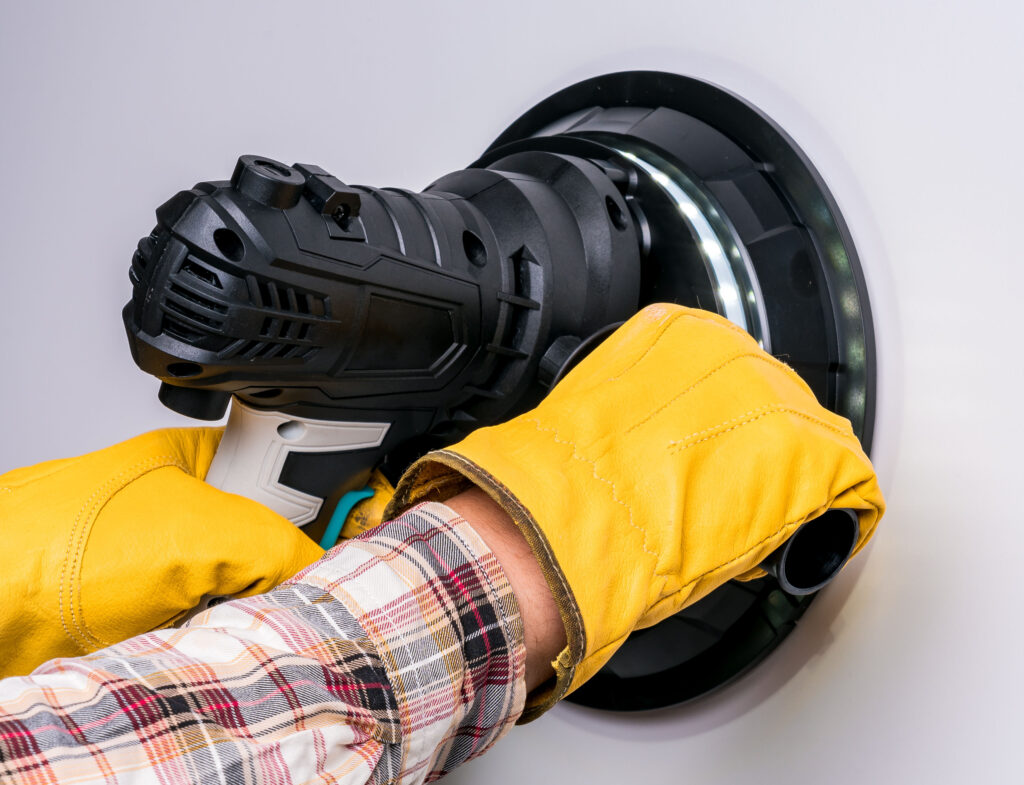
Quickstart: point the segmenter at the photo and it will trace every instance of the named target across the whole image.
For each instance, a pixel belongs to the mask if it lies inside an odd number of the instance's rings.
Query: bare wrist
[[[566,645],[565,631],[555,602],[539,564],[524,537],[507,513],[483,491],[478,488],[471,488],[447,500],[445,504],[469,523],[495,555],[511,585],[519,607],[523,624],[526,653],[526,687],[530,692],[554,676],[552,662]]]

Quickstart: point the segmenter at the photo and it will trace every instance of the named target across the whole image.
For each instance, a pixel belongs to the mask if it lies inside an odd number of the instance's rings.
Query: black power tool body
[[[201,182],[158,207],[156,228],[139,242],[129,270],[134,294],[122,313],[135,363],[161,380],[160,399],[171,409],[194,418],[218,420],[232,403],[226,430],[207,480],[218,487],[262,501],[318,538],[348,496],[361,490],[376,467],[393,481],[416,456],[531,408],[559,378],[617,326],[649,302],[667,301],[717,311],[746,329],[767,349],[799,371],[824,405],[847,416],[868,448],[873,420],[874,349],[865,289],[849,235],[824,184],[798,148],[768,118],[735,96],[698,80],[650,72],[629,72],[588,80],[556,94],[525,114],[471,167],[441,177],[422,192],[347,184],[316,166],[242,155],[229,181]],[[600,707],[647,708],[695,697],[750,667],[785,636],[810,600],[770,577],[751,585],[730,584],[676,618],[635,638],[576,698]]]
[[[580,341],[632,315],[638,306],[641,242],[627,201],[630,173],[607,162],[545,152],[513,154],[486,168],[464,170],[445,176],[422,193],[346,185],[318,167],[243,155],[230,181],[202,183],[173,197],[157,210],[158,227],[141,241],[132,263],[133,298],[123,313],[138,365],[164,380],[160,400],[183,415],[217,420],[235,398],[226,436],[208,478],[214,485],[260,499],[301,525],[331,514],[340,494],[363,487],[373,467],[395,475],[416,452],[450,442],[480,424],[495,423],[536,403]]]

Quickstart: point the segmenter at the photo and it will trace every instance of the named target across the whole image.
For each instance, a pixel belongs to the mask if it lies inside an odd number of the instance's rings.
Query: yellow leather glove
[[[824,410],[796,373],[761,350],[745,332],[714,313],[658,304],[637,314],[571,372],[536,409],[505,424],[475,432],[459,444],[421,458],[406,472],[385,515],[390,516],[422,500],[446,500],[473,482],[497,501],[519,526],[541,564],[565,625],[568,645],[555,662],[556,684],[531,696],[523,719],[532,719],[596,672],[634,629],[656,624],[731,579],[757,577],[758,564],[804,523],[834,506],[858,510],[861,530],[858,551],[871,536],[885,507],[875,474],[847,420]]]
[[[341,539],[351,539],[379,525],[384,520],[383,513],[394,494],[394,489],[389,480],[378,470],[374,470],[367,482],[367,486],[373,491],[373,496],[361,501],[354,506],[346,519],[341,534]]]
[[[203,600],[216,596],[242,596],[266,592],[320,557],[324,552],[289,521],[256,502],[216,489],[202,482],[220,440],[220,429],[161,429],[82,457],[52,461],[0,475],[0,676],[24,675],[49,658],[87,653],[135,635],[179,622]]]

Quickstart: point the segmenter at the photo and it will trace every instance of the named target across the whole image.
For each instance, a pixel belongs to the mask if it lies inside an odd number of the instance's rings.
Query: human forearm
[[[361,772],[368,781],[419,781],[430,773],[446,771],[487,748],[519,716],[524,700],[522,628],[509,585],[486,541],[445,507],[429,504],[339,548],[271,593],[219,605],[184,628],[148,634],[83,658],[52,661],[27,678],[0,681],[0,781],[31,779],[46,774],[129,783],[156,767],[174,781],[213,781],[234,771],[249,781],[318,781]]]
[[[479,488],[470,488],[447,501],[446,505],[467,520],[495,554],[512,586],[521,613],[526,651],[526,685],[529,692],[554,677],[553,660],[566,644],[565,630],[553,597],[544,577],[541,567],[525,538],[505,511]]]

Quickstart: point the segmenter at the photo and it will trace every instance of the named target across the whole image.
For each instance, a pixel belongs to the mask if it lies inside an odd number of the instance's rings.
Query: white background
[[[1019,476],[1022,468],[1020,300],[1024,279],[1020,249],[1024,131],[1024,14],[1021,3],[859,2],[501,3],[179,2],[0,3],[0,469],[93,449],[156,426],[183,422],[156,402],[156,381],[137,370],[130,359],[118,312],[129,296],[127,267],[136,240],[151,229],[154,206],[197,180],[226,178],[241,152],[318,163],[346,181],[419,188],[474,159],[517,115],[560,87],[607,71],[648,68],[701,77],[739,93],[775,118],[801,145],[824,175],[851,227],[866,269],[878,326],[881,392],[875,458],[891,507],[870,553],[813,607],[798,630],[762,668],[712,698],[681,709],[625,717],[563,706],[532,725],[517,729],[490,754],[448,779],[457,783],[583,782],[806,783],[1021,781],[1022,633],[1019,568],[1024,548]]]

